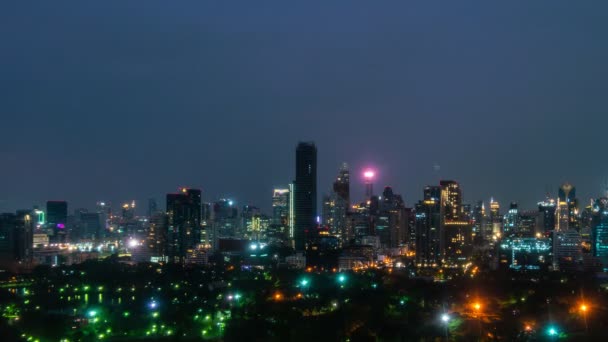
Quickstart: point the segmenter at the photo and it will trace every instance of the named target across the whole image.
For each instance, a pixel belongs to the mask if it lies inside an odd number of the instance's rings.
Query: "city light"
[[[552,336],[557,336],[559,332],[558,331],[556,327],[552,326],[551,326],[547,329],[547,333],[548,335],[554,337]]]
[[[375,176],[375,171],[374,171],[370,169],[366,169],[363,174],[364,178],[370,180],[374,178]]]
[[[450,316],[447,314],[442,314],[441,319],[444,323],[448,323],[450,319]]]

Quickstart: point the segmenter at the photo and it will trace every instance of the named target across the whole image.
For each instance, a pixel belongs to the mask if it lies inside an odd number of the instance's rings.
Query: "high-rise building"
[[[259,240],[259,235],[257,234],[259,231],[259,227],[254,227],[254,218],[260,218],[261,212],[259,208],[254,206],[248,205],[244,205],[241,212],[240,229],[237,235],[240,238]]]
[[[543,227],[544,233],[548,233],[550,231],[554,230],[556,226],[556,213],[557,205],[555,199],[547,198],[546,200],[538,203],[538,210],[541,215],[541,226]]]
[[[103,237],[103,232],[102,225],[99,213],[80,212],[78,217],[80,232],[79,236],[83,239],[91,241],[100,241]]]
[[[462,220],[463,211],[462,208],[462,191],[459,184],[457,182],[449,180],[440,180],[441,194],[441,199],[442,219],[445,221],[458,221]]]
[[[337,177],[333,184],[333,190],[337,195],[340,198],[345,202],[347,207],[350,207],[350,176],[348,166],[346,163],[343,163],[340,169]]]
[[[273,224],[280,225],[287,228],[289,221],[289,213],[290,193],[289,189],[279,188],[275,188],[273,192],[272,203],[272,209],[273,213],[272,222]]]
[[[608,198],[603,197],[595,201],[593,208],[593,214],[594,212],[592,227],[591,231],[592,251],[593,256],[599,258],[602,263],[604,268],[608,268]]]
[[[569,229],[579,229],[579,215],[578,200],[576,197],[576,188],[569,183],[565,183],[558,189],[558,211],[559,213],[558,217],[567,220],[567,227],[565,227],[565,224],[558,219],[559,228],[560,230]]]
[[[463,201],[462,190],[460,186],[456,181],[448,180],[442,180],[440,184],[441,193],[440,202],[441,221],[440,228],[440,249],[443,262],[453,266],[466,263],[469,259],[472,251],[472,227],[471,222],[467,219],[468,215],[465,216],[463,209]]]
[[[332,191],[327,195],[323,195],[322,219],[322,223],[327,226],[331,235],[337,237],[344,246],[352,237],[347,228],[347,214],[349,209],[350,197],[349,170],[346,163],[343,163],[333,184]]]
[[[502,217],[500,213],[500,204],[492,198],[490,201],[490,211],[489,224],[491,224],[491,231],[493,236],[500,236],[502,233]]]
[[[316,225],[317,205],[317,149],[314,143],[310,142],[300,142],[296,149],[296,174],[294,187],[295,209],[294,241],[296,250],[301,251],[305,250],[306,240],[306,232],[313,229]]]
[[[544,229],[542,225],[542,216],[540,212],[533,210],[528,211],[518,211],[517,235],[518,237],[529,238],[535,237],[540,238],[544,235]]]
[[[424,190],[424,200],[417,203],[415,212],[416,218],[416,263],[418,267],[428,267],[440,265],[442,257],[443,238],[440,230],[441,226],[441,188],[437,186],[427,186]]]
[[[51,236],[50,240],[57,243],[64,242],[66,238],[67,234],[67,227],[68,205],[66,201],[47,201],[47,222],[48,232]]]
[[[519,215],[518,206],[516,202],[511,202],[508,212],[504,216],[503,233],[504,237],[514,235],[517,231],[519,224]]]
[[[233,238],[238,237],[239,218],[238,214],[238,210],[234,201],[230,199],[221,199],[213,203],[212,216],[212,227],[210,231],[208,231],[207,236],[208,243],[216,250],[219,246],[219,239],[224,238]]]
[[[484,205],[482,201],[477,201],[473,208],[471,217],[472,225],[472,230],[476,237],[485,238],[483,228],[484,227],[485,209]]]
[[[201,193],[200,189],[195,189],[181,188],[178,193],[171,194],[167,194],[166,202],[167,208],[166,212],[167,220],[167,246],[166,250],[169,262],[184,262],[189,251],[195,248],[200,242]]]
[[[15,213],[6,213],[0,214],[0,265],[8,267],[31,262],[33,254],[33,235],[34,227],[36,223],[36,219],[32,210],[19,210]]]
[[[381,196],[378,200],[378,207],[375,211],[374,224],[375,235],[379,238],[380,246],[386,249],[393,249],[404,245],[407,241],[409,220],[409,216],[406,210],[404,202],[400,194],[394,194],[391,187],[385,187]]]
[[[166,250],[168,246],[167,235],[168,232],[167,227],[167,217],[166,213],[156,211],[149,219],[149,225],[147,242],[149,251],[152,257],[158,260],[160,260],[167,255]]]
[[[135,201],[131,201],[131,203],[125,203],[122,205],[122,209],[121,216],[123,221],[126,222],[134,220],[135,216],[135,208],[136,206]]]

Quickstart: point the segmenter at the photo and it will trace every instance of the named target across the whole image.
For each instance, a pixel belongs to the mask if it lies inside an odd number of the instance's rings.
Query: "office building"
[[[296,175],[294,185],[295,210],[294,215],[295,222],[294,227],[294,234],[295,250],[302,251],[305,249],[307,232],[316,227],[317,203],[317,149],[314,143],[310,142],[300,142],[296,149]]]

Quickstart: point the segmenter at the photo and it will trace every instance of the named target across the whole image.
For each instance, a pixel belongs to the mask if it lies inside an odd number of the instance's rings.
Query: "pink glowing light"
[[[375,172],[372,170],[365,170],[363,174],[364,178],[369,179],[371,179],[375,177]]]
[[[61,223],[58,223],[57,226],[57,228],[62,229],[66,228],[65,227],[65,224]]]

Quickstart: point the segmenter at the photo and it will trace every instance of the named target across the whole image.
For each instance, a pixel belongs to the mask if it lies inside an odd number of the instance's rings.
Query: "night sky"
[[[493,196],[501,202],[517,201],[529,208],[566,180],[574,184],[582,203],[601,194],[608,176],[607,140],[608,116],[608,1],[440,1],[348,1],[99,1],[1,2],[0,7],[0,212],[39,205],[52,198],[70,201],[70,212],[77,207],[93,208],[96,200],[121,201],[154,197],[164,204],[164,195],[182,185],[201,187],[206,201],[229,195],[240,204],[251,203],[268,210],[273,186],[286,185],[294,178],[295,148],[299,140],[314,140],[318,148],[319,195],[327,191],[342,161],[351,164],[353,198],[361,199],[360,169],[368,165],[377,167],[380,175],[376,189],[389,184],[411,205],[421,197],[424,184],[437,184],[439,178],[458,180],[462,184],[466,203]]]

